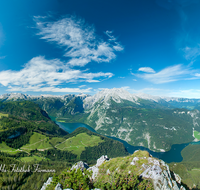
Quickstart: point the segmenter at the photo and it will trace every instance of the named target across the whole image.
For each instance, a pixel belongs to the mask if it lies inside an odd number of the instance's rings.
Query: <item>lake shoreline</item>
[[[107,137],[118,141],[124,144],[125,147],[130,154],[132,154],[137,150],[143,150],[147,151],[154,157],[161,159],[167,163],[176,162],[181,162],[183,159],[181,153],[182,150],[190,144],[200,144],[200,141],[196,142],[193,141],[188,143],[178,144],[174,144],[172,145],[170,150],[165,152],[156,152],[152,151],[147,148],[140,146],[133,146],[127,143],[127,142],[115,137],[107,136],[105,137]],[[60,122],[56,121],[56,118],[51,118],[59,127],[68,132],[71,133],[76,129],[80,127],[84,127],[91,131],[96,133],[99,134],[91,127],[83,123],[68,123]]]

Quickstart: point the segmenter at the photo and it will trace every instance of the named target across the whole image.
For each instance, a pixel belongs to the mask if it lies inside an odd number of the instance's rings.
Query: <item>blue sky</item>
[[[94,94],[104,88],[124,88],[132,93],[145,93],[153,95],[195,98],[200,98],[200,5],[200,1],[196,0],[97,0],[33,0],[26,1],[18,0],[0,1],[0,94],[15,92],[20,92],[30,94],[66,94],[81,93]]]

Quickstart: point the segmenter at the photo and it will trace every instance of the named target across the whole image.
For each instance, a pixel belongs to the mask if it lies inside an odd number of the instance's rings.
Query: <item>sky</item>
[[[132,93],[144,93],[161,96],[196,98],[200,98],[200,0],[194,0],[74,0],[31,0],[27,1],[21,0],[7,0],[0,2],[0,94],[15,92],[34,95],[45,94],[59,95],[84,93],[92,95],[105,88],[123,88]]]

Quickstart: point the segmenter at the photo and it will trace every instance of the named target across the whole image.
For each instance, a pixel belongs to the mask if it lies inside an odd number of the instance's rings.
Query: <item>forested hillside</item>
[[[90,164],[93,164],[100,155],[106,154],[112,157],[129,155],[122,143],[92,132],[84,128],[78,128],[73,133],[69,134],[63,130],[50,119],[47,113],[36,104],[28,101],[10,101],[6,102],[0,103],[0,165],[1,172],[0,175],[0,189],[40,189],[43,183],[48,177],[53,175],[53,169],[56,173],[67,166],[69,166],[81,159],[86,161]],[[19,171],[7,173],[14,169],[8,165],[16,163],[15,168],[23,168],[23,165],[27,169],[28,165],[30,165],[30,171],[21,172]],[[34,164],[39,164],[42,168],[50,171],[44,174],[40,173],[38,175],[34,172],[35,168]],[[3,172],[5,168],[7,171]]]

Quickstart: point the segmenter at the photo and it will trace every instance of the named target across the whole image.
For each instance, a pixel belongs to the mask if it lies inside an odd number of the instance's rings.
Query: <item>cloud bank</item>
[[[112,77],[114,75],[111,73],[105,73],[101,72],[95,73],[87,72],[87,70],[81,70],[69,68],[67,64],[58,59],[48,60],[41,56],[39,56],[32,59],[26,64],[25,64],[24,68],[19,71],[15,71],[9,70],[0,72],[0,84],[8,87],[8,91],[41,91],[64,92],[89,92],[91,89],[83,89],[77,88],[71,89],[62,86],[68,83],[89,82],[87,83],[95,82],[99,82],[103,79]]]

